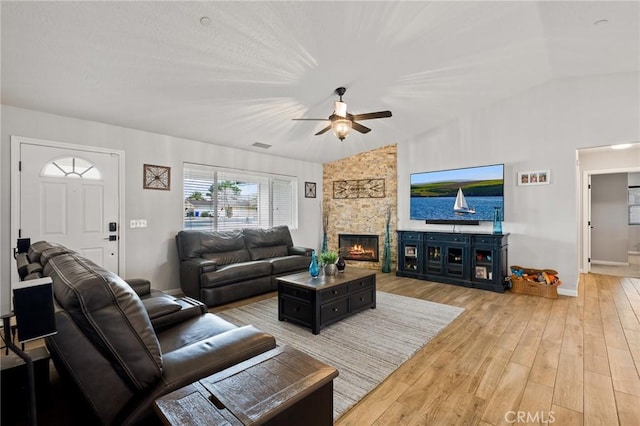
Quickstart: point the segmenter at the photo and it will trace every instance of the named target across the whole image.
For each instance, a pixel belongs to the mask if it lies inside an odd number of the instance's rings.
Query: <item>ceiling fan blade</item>
[[[392,115],[391,111],[381,111],[379,112],[374,112],[361,114],[357,114],[353,115],[353,120],[355,120],[359,121],[371,119],[384,118],[391,117]]]
[[[330,119],[328,118],[294,118],[291,120],[298,121],[330,121]]]
[[[331,125],[330,125],[326,127],[321,130],[314,135],[321,135],[325,133],[329,130],[331,129]]]
[[[352,123],[352,128],[357,131],[364,134],[370,132],[371,130],[371,129],[360,124],[355,122]]]

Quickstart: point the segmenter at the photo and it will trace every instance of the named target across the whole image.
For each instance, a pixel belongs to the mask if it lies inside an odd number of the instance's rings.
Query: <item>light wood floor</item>
[[[358,404],[339,419],[336,425],[492,425],[515,424],[595,425],[638,425],[640,417],[640,279],[593,274],[582,275],[578,298],[561,296],[556,300],[508,293],[502,294],[410,279],[378,273],[378,290],[462,307],[466,310],[451,324]],[[41,424],[79,424],[77,400],[71,400],[53,384],[53,411],[38,412]],[[272,293],[210,310],[216,312],[275,295]]]
[[[600,425],[640,425],[640,279],[591,274],[582,276],[577,298],[561,296],[555,300],[509,293],[501,294],[396,277],[391,274],[378,274],[379,290],[462,307],[466,310],[454,322],[359,403],[338,420],[337,425],[492,425],[515,424]]]

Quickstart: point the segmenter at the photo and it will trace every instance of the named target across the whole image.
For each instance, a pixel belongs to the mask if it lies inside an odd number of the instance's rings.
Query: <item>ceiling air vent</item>
[[[266,149],[270,148],[273,145],[258,142],[254,142],[252,146],[261,148]]]

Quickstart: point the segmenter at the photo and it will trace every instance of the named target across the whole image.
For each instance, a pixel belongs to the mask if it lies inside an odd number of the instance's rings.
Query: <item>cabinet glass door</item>
[[[446,271],[448,275],[453,276],[458,276],[462,277],[464,269],[463,266],[463,255],[464,247],[459,247],[451,246],[446,248],[447,255],[446,259],[447,265]]]
[[[403,269],[407,271],[418,271],[418,248],[416,244],[408,244],[404,243],[403,246],[403,255],[404,253],[403,260],[404,260]]]
[[[440,245],[427,245],[426,250],[426,269],[428,273],[442,274],[443,270],[443,265],[442,256],[443,250]]]
[[[493,280],[493,272],[494,270],[493,265],[494,259],[493,250],[489,249],[476,248],[473,250],[474,264],[473,276],[475,280]]]

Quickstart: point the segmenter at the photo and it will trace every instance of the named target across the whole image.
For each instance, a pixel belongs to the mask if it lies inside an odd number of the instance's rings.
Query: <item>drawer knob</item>
[[[295,309],[296,312],[299,312],[300,310],[299,306],[298,308],[297,306]]]
[[[334,312],[338,312],[338,308],[334,308],[333,311]]]
[[[358,299],[362,302],[365,300],[364,297],[360,297],[360,299]]]
[[[338,294],[338,291],[337,290],[333,290],[332,292],[334,295]]]

